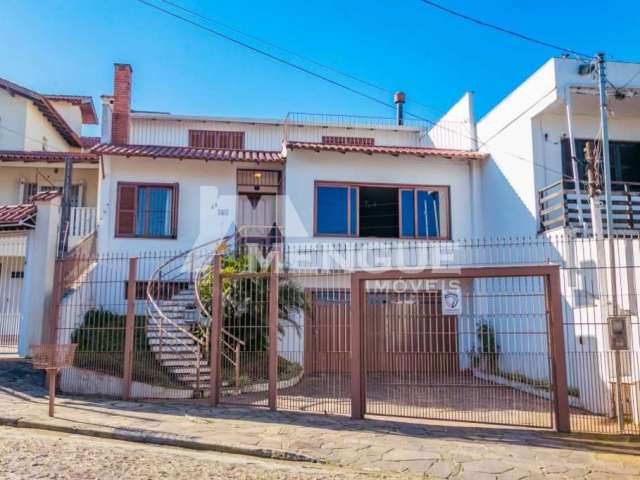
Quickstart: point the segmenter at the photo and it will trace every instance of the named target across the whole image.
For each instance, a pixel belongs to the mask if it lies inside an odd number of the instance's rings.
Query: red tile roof
[[[0,87],[13,94],[19,95],[32,101],[36,107],[40,110],[45,117],[67,142],[71,146],[77,147],[81,146],[79,135],[73,130],[46,97],[38,93],[4,79],[0,78]]]
[[[481,152],[475,151],[421,147],[372,146],[344,145],[331,145],[319,143],[301,142],[286,142],[286,149],[297,150],[327,151],[345,153],[384,154],[395,155],[411,155],[423,157],[431,156],[440,157],[478,160],[486,158],[487,154]]]
[[[39,192],[34,195],[29,199],[31,202],[40,201],[49,201],[53,199],[62,195],[58,190],[48,190],[50,191],[45,191]]]
[[[70,95],[47,94],[43,96],[51,101],[62,101],[71,103],[80,107],[82,118],[82,124],[98,124],[98,120],[93,101],[92,96]]]
[[[85,149],[89,149],[100,143],[101,138],[99,137],[95,137],[81,136],[80,139],[82,143],[82,147]]]
[[[34,162],[57,163],[64,162],[66,157],[71,156],[74,163],[98,163],[98,157],[96,154],[84,152],[62,152],[40,151],[14,151],[0,150],[0,162]]]
[[[5,228],[33,227],[35,216],[37,212],[37,207],[33,204],[23,204],[19,205],[6,205],[0,206],[0,229]]]
[[[137,156],[141,157],[164,158],[191,159],[209,161],[230,161],[280,163],[284,161],[280,152],[268,151],[240,150],[212,149],[205,148],[147,145],[127,145],[99,144],[89,151],[93,153],[132,157]]]

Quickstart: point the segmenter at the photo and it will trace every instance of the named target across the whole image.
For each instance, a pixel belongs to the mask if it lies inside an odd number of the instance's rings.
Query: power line
[[[259,48],[237,39],[231,36],[190,19],[145,0],[135,0],[140,3],[215,35],[278,62],[339,87],[364,98],[368,99],[376,103],[395,110],[396,106],[380,99],[323,75]],[[468,140],[474,140],[472,137],[456,130],[451,129],[439,124],[434,121],[405,110],[407,115],[431,125],[456,134]],[[548,171],[559,174],[564,177],[564,173],[560,170],[556,170],[527,158],[509,152],[503,151],[503,153],[517,159],[537,166]],[[487,146],[487,142],[482,142],[483,146]]]
[[[162,12],[229,41],[238,45],[265,56],[275,61],[286,65],[309,75],[320,79],[367,99],[373,101],[386,107],[395,108],[395,106],[366,93],[360,91],[356,89],[316,72],[259,48],[237,39],[215,29],[208,27],[176,13],[144,0],[136,0],[138,2]]]
[[[593,58],[593,55],[586,54],[578,52],[572,49],[567,48],[517,32],[470,16],[454,10],[429,0],[419,0],[423,3],[432,7],[440,10],[449,14],[463,19],[487,28],[495,30],[535,44],[558,50],[567,53],[586,59]]]
[[[300,53],[255,35],[246,32],[228,24],[204,15],[194,10],[190,9],[170,0],[158,0],[164,3],[180,10],[207,21],[222,26],[222,27],[268,46],[297,57],[300,59],[361,84],[392,96],[395,91],[379,84],[373,82],[354,75]],[[441,116],[445,112],[416,100],[411,97],[407,101],[424,108]]]

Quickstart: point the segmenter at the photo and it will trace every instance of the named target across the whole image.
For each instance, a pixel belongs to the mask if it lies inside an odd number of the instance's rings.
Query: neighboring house
[[[71,155],[74,165],[72,196],[71,225],[68,233],[71,247],[95,230],[95,212],[98,188],[98,156],[84,151],[98,140],[81,136],[82,125],[98,123],[91,96],[47,95],[41,94],[0,78],[0,314],[2,318],[0,332],[0,346],[7,351],[15,350],[20,313],[20,298],[25,276],[24,269],[28,234],[35,229],[37,221],[37,209],[32,199],[38,192],[62,191],[65,159]],[[37,245],[40,250],[46,249],[44,245]]]
[[[478,122],[478,136],[481,150],[491,153],[482,174],[483,207],[492,214],[484,217],[484,235],[533,235],[566,227],[578,232],[582,230],[579,220],[569,138],[572,130],[580,182],[586,180],[584,146],[586,141],[598,139],[600,135],[600,122],[597,72],[588,64],[570,58],[552,58],[521,84]],[[627,234],[639,232],[640,208],[640,94],[640,63],[607,62],[611,172],[614,196],[613,201],[615,231]],[[582,189],[583,217],[590,227],[590,215],[584,183]]]

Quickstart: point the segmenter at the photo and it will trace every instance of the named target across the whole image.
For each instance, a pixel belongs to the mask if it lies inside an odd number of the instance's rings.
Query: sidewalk
[[[307,414],[224,407],[212,409],[205,405],[128,402],[101,399],[59,398],[55,419],[47,417],[47,402],[45,390],[38,386],[38,374],[29,374],[29,367],[23,364],[12,367],[0,363],[0,397],[0,423],[12,426],[51,429],[89,435],[294,460],[325,462],[360,471],[400,473],[406,478],[413,475],[455,479],[594,478],[640,478],[640,443],[592,439],[576,436],[562,436],[548,432],[469,425],[442,425],[373,419],[363,421]]]

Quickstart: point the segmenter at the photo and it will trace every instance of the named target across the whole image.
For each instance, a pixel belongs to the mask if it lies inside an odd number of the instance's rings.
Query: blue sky
[[[99,95],[112,92],[113,62],[132,63],[134,71],[133,108],[175,113],[269,117],[282,118],[288,111],[380,115],[392,114],[384,107],[244,49],[142,5],[135,0],[82,1],[78,0],[0,0],[2,43],[0,50],[0,76],[44,93],[92,94],[99,106]],[[326,1],[172,0],[206,16],[392,90],[401,89],[407,93],[407,111],[435,119],[467,90],[475,91],[477,115],[482,115],[550,57],[558,52],[479,27],[433,9],[416,0],[374,1]],[[557,0],[516,1],[510,0],[439,0],[442,4],[494,23],[583,52],[606,51],[613,59],[640,61],[640,34],[637,5],[633,1]],[[382,99],[391,101],[385,94],[305,63],[286,53],[265,47],[276,53]],[[243,38],[210,22],[210,26]],[[413,104],[412,99],[430,107]],[[148,0],[161,5],[160,0]]]

